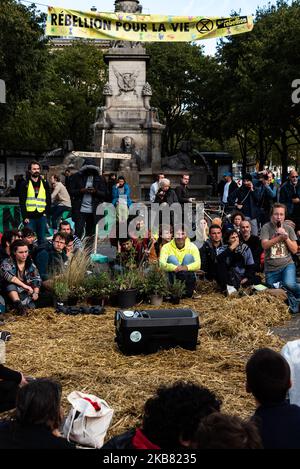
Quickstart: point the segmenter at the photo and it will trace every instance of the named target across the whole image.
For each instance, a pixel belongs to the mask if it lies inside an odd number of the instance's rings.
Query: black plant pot
[[[175,296],[171,296],[171,299],[170,300],[172,304],[180,304],[180,297]]]
[[[74,306],[77,305],[78,299],[77,297],[69,297],[66,302],[66,305],[70,306]]]
[[[119,291],[117,296],[118,306],[121,308],[126,308],[134,306],[137,302],[137,290],[135,289],[131,289],[129,290]]]
[[[104,301],[102,300],[104,299],[99,296],[92,296],[87,298],[87,303],[93,306],[102,305]]]

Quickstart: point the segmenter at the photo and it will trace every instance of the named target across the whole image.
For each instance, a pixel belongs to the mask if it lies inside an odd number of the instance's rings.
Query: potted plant
[[[65,303],[68,299],[70,291],[68,285],[66,281],[62,279],[59,279],[54,282],[53,288],[54,294],[56,301],[56,303]]]
[[[171,303],[175,304],[179,304],[181,299],[184,295],[186,292],[185,282],[175,278],[173,282],[174,283],[169,283],[169,294],[171,298]]]
[[[137,270],[125,270],[116,274],[113,280],[113,289],[117,298],[117,303],[119,307],[124,308],[134,306],[137,302],[137,295],[142,286],[142,278],[141,273]]]
[[[150,268],[145,274],[144,287],[144,291],[150,299],[150,303],[156,306],[160,306],[163,300],[163,298],[168,292],[168,284],[166,272],[161,269],[158,264],[153,264]]]
[[[83,287],[85,291],[86,297],[87,302],[92,305],[103,305],[105,299],[109,296],[111,289],[111,278],[107,272],[101,272],[98,274],[89,275],[84,282]]]

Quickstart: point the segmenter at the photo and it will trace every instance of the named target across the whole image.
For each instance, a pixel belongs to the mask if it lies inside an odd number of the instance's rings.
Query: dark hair
[[[198,449],[263,449],[261,438],[258,430],[254,422],[244,420],[239,417],[215,412],[202,419],[197,432],[195,440],[195,447]]]
[[[54,174],[51,176],[58,182],[60,182],[60,177],[58,175]]]
[[[71,233],[69,234],[67,234],[65,240],[66,238],[66,244],[70,244],[69,243],[74,241],[74,239],[75,239],[73,234]],[[64,232],[63,234],[65,234]]]
[[[13,238],[18,237],[19,237],[19,232],[15,230],[8,230],[3,233],[1,240],[1,246],[5,251],[6,247],[6,242],[10,246],[12,243]]]
[[[22,237],[24,238],[32,236],[35,236],[35,232],[30,228],[28,227],[24,227],[21,231]]]
[[[71,228],[71,224],[66,220],[64,220],[60,222],[59,227],[60,229],[61,226],[65,226],[69,225]]]
[[[224,244],[228,244],[230,236],[235,233],[238,235],[239,235],[238,231],[235,229],[228,229],[230,230],[226,230],[226,232],[225,232],[223,237],[224,243]]]
[[[253,182],[252,181],[252,175],[250,173],[246,173],[242,178],[243,182],[245,180]]]
[[[51,428],[51,430],[57,429],[61,423],[60,407],[61,397],[61,385],[58,383],[49,379],[36,379],[19,389],[16,402],[16,417],[17,423],[23,426],[28,425],[46,425]]]
[[[190,382],[177,382],[172,385],[159,387],[154,396],[147,400],[144,407],[144,412],[142,429],[146,437],[153,443],[164,449],[172,449],[180,447],[182,441],[192,441],[200,421],[203,417],[215,411],[220,411],[220,401],[216,398],[215,394],[206,388]]]
[[[232,223],[234,222],[234,218],[237,216],[240,216],[243,222],[245,220],[245,216],[242,212],[238,211],[236,211],[232,213],[231,218]]]
[[[121,245],[129,241],[131,241],[132,243],[132,238],[130,237],[124,237],[126,238],[122,238],[119,240]]]
[[[34,165],[38,165],[41,170],[41,166],[39,162],[35,160],[32,160],[28,165],[28,171],[30,171],[33,164]]]
[[[252,393],[256,399],[261,404],[273,404],[283,402],[290,387],[290,368],[288,363],[282,355],[268,348],[261,348],[252,355],[248,361],[246,367],[247,387],[247,391]]]
[[[15,257],[15,254],[18,248],[19,247],[23,247],[25,246],[29,248],[28,242],[23,239],[17,239],[10,245],[11,255],[13,257]]]
[[[125,182],[125,177],[121,175],[119,176],[118,176],[117,180],[119,181],[120,180],[124,180]]]
[[[56,240],[59,237],[65,240],[66,243],[67,239],[67,234],[59,231],[58,232],[54,234],[52,238],[52,242]]]
[[[30,248],[28,242],[23,239],[17,239],[11,244],[10,249],[10,254],[16,266],[16,255],[15,255],[18,248],[19,247],[24,247],[24,246],[28,247],[28,253],[29,253],[25,262],[25,269],[27,269],[31,266],[32,262],[32,260],[29,252],[30,250]]]
[[[218,225],[216,224],[214,224],[210,226],[209,229],[209,234],[210,234],[212,229],[219,229],[222,233],[222,228]]]

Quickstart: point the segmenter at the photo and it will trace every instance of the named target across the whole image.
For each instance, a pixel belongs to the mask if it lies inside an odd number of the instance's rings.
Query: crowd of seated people
[[[145,403],[141,424],[106,442],[103,449],[148,449],[152,450],[236,448],[300,448],[300,408],[286,401],[286,396],[291,384],[290,366],[281,355],[270,349],[259,349],[249,359],[246,366],[246,389],[253,395],[256,405],[256,412],[247,420],[221,413],[221,403],[213,391],[194,383],[179,382],[160,387]],[[202,270],[208,280],[216,281],[221,291],[226,291],[228,286],[238,289],[261,281],[261,274],[264,266],[266,284],[272,289],[278,284],[284,286],[298,306],[300,302],[300,286],[297,282],[295,263],[298,251],[297,236],[295,232],[297,210],[290,205],[290,212],[293,225],[286,219],[289,215],[285,205],[278,203],[272,204],[270,217],[260,229],[253,205],[259,198],[259,191],[254,195],[248,193],[255,192],[254,185],[245,183],[243,188],[236,196],[236,208],[242,211],[245,201],[243,197],[251,197],[246,212],[235,213],[228,224],[222,227],[222,220],[214,220],[209,229],[208,238],[199,249],[189,238],[186,226],[160,225],[158,233],[151,233],[141,217],[136,230],[118,241],[120,249],[113,267],[127,269],[138,267],[145,261],[158,263],[173,283],[175,278],[185,282],[186,297],[192,297],[196,284],[196,273]],[[4,232],[1,241],[0,273],[2,294],[8,304],[20,315],[25,314],[28,308],[34,308],[49,277],[65,266],[75,249],[82,249],[81,240],[77,233],[73,233],[69,222],[62,221],[51,240],[41,240],[28,223],[22,231]],[[0,364],[0,412],[16,408],[14,420],[0,423],[0,448],[57,448],[74,449],[74,445],[61,436],[61,388],[59,384],[47,379],[30,380],[21,372],[12,370]],[[168,203],[164,198],[172,190],[164,178],[160,180],[162,203]],[[40,176],[32,169],[33,182],[30,189],[39,193],[41,185],[37,183]],[[88,173],[86,183],[93,189],[92,173]],[[185,184],[178,193],[189,198]],[[93,199],[87,196],[84,201],[87,207]],[[297,205],[296,197],[293,193],[292,204]],[[260,237],[252,232],[253,227],[260,233]],[[87,190],[81,194],[91,195]]]
[[[297,231],[298,215],[298,173],[291,171],[287,182],[277,191],[268,172],[255,178],[246,173],[241,188],[235,185],[230,174],[226,173],[225,180],[222,186],[222,203],[233,206],[233,213],[224,220],[215,218],[210,225],[206,219],[198,220],[198,224],[205,227],[205,235],[200,243],[198,239],[193,243],[185,226],[174,228],[175,221],[171,216],[169,225],[162,224],[154,234],[141,216],[133,232],[130,231],[128,213],[123,221],[128,229],[126,237],[118,239],[119,232],[116,227],[115,241],[118,253],[112,269],[122,271],[128,263],[137,267],[157,262],[168,276],[171,283],[176,278],[185,282],[187,296],[192,297],[196,284],[196,275],[201,269],[207,280],[215,280],[222,291],[228,292],[228,285],[236,290],[265,281],[261,274],[264,267],[266,285],[272,289],[278,282],[287,290],[294,312],[300,300],[300,288],[296,280],[296,270],[298,248],[296,235],[292,223]],[[126,198],[126,206],[131,205],[130,189],[123,176],[111,175],[109,185],[94,166],[86,162],[78,173],[69,177],[70,199],[69,203],[66,188],[56,175],[52,176],[50,186],[44,182],[39,163],[31,162],[28,167],[28,177],[22,183],[20,189],[20,204],[24,218],[24,229],[20,232],[12,230],[3,233],[0,252],[0,263],[6,261],[6,267],[0,269],[3,282],[1,294],[10,295],[9,302],[25,301],[16,296],[15,288],[22,288],[21,285],[10,287],[6,283],[14,283],[6,272],[8,259],[20,254],[11,252],[11,245],[20,238],[28,244],[28,266],[31,260],[41,279],[41,286],[46,287],[50,276],[55,272],[62,269],[75,251],[83,249],[82,234],[86,224],[85,238],[89,238],[94,233],[96,204],[104,200],[112,200],[115,205],[121,199]],[[151,199],[166,208],[174,202],[179,207],[194,200],[189,193],[189,174],[182,174],[179,186],[172,190],[170,181],[160,174],[151,188]],[[75,231],[71,220],[61,220],[52,239],[45,239],[44,220],[52,210],[48,207],[52,188],[52,204],[56,201],[58,205],[54,211],[56,224],[63,209],[72,205],[72,216],[75,221]],[[279,200],[285,200],[287,209],[275,202],[276,190]],[[17,271],[17,282],[23,282],[19,278],[21,274]],[[272,213],[267,217],[267,210],[271,208]],[[277,217],[278,210],[284,213]],[[80,180],[80,185],[76,186],[75,182]],[[32,306],[35,301],[27,302]],[[107,194],[108,187],[112,194]],[[31,291],[29,284],[26,291]]]
[[[291,386],[291,374],[290,365],[282,355],[270,348],[262,348],[257,350],[249,357],[245,367],[245,383],[247,392],[252,393],[256,408],[253,414],[245,418],[222,413],[222,402],[212,390],[193,382],[179,381],[166,385],[160,384],[151,397],[148,398],[143,407],[141,423],[129,428],[124,432],[111,438],[107,438],[101,449],[113,451],[118,449],[182,451],[192,449],[300,449],[300,407],[287,401],[287,394]],[[61,385],[49,378],[29,378],[0,364],[0,412],[16,409],[11,419],[0,419],[0,449],[76,449],[76,443],[67,440],[62,428],[63,416],[61,405]]]

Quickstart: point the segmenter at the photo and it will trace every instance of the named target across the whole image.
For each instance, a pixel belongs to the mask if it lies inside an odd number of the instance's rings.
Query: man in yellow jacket
[[[201,264],[200,255],[197,246],[190,241],[184,228],[180,228],[175,231],[174,239],[170,242],[164,245],[161,250],[159,262],[162,268],[169,273],[170,282],[173,283],[175,278],[185,282],[186,290],[186,297],[192,297],[196,282],[196,278],[195,271],[200,270]]]
[[[32,229],[37,235],[39,245],[45,242],[47,222],[47,218],[50,214],[51,206],[51,194],[48,182],[41,177],[41,165],[36,161],[31,161],[28,166],[28,177],[23,183],[20,188],[19,199],[20,206],[24,225]]]

